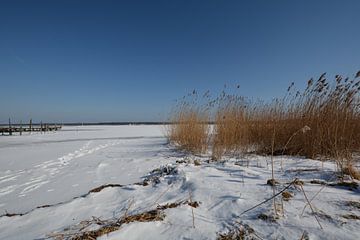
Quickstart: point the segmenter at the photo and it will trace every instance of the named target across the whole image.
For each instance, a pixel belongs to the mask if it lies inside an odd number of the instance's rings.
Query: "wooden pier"
[[[25,125],[21,123],[19,124],[12,125],[10,120],[9,118],[9,122],[8,126],[0,126],[0,134],[3,135],[12,135],[15,133],[19,133],[21,136],[23,132],[42,132],[55,131],[59,130],[63,127],[62,126],[57,124],[42,124],[44,123],[36,124],[32,124],[32,120],[30,120],[29,124],[25,124]]]

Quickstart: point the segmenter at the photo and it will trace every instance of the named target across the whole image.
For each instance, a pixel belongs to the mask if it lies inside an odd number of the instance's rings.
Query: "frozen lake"
[[[57,132],[48,132],[44,134],[36,133],[25,133],[21,136],[0,136],[0,212],[22,212],[27,211],[37,206],[65,201],[85,193],[92,188],[107,183],[115,183],[127,184],[139,181],[148,171],[166,162],[165,154],[168,150],[164,136],[164,126],[150,126],[146,125],[134,126],[97,126],[85,126],[65,127]]]

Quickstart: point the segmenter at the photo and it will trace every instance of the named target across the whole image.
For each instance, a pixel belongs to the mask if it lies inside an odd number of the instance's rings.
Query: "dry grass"
[[[279,99],[275,99],[269,103],[259,101],[251,102],[236,94],[227,94],[223,92],[214,100],[209,100],[208,108],[197,106],[196,101],[192,101],[190,105],[184,103],[173,119],[174,124],[169,129],[169,139],[177,144],[182,148],[191,152],[204,152],[209,146],[212,150],[213,159],[219,159],[225,154],[235,154],[247,152],[254,152],[262,154],[287,155],[299,155],[311,158],[328,158],[335,159],[341,172],[358,179],[360,174],[352,162],[353,154],[360,151],[360,72],[353,79],[345,78],[336,74],[334,81],[329,81],[323,73],[315,82],[313,79],[309,80],[306,89],[301,92],[295,90],[292,83],[285,96]],[[205,123],[209,120],[211,115],[214,120],[214,131],[209,135],[209,129]]]
[[[353,214],[345,214],[347,215],[342,215],[343,218],[350,220],[360,220],[360,216]]]
[[[302,155],[307,157],[314,158],[321,156],[339,159],[339,165],[348,165],[343,159],[351,159],[353,152],[360,150],[360,114],[359,110],[360,104],[359,96],[360,82],[355,79],[349,80],[337,75],[333,85],[328,81],[323,73],[316,82],[310,80],[307,87],[302,93],[293,91],[291,84],[285,97],[281,99],[276,99],[269,104],[261,102],[252,104],[236,101],[231,97],[227,104],[222,104],[217,114],[214,145],[216,149],[223,144],[226,149],[236,150],[241,149],[252,149],[259,153],[271,154],[272,142],[275,138],[274,154]]]
[[[191,95],[191,97],[194,98],[192,102],[188,102],[183,99],[175,109],[171,116],[171,120],[172,124],[167,127],[167,135],[170,141],[180,148],[195,154],[204,153],[208,149],[209,139],[209,114],[206,109],[201,106],[197,106],[197,95],[195,91]]]
[[[113,187],[122,187],[125,185],[115,184],[106,184],[102,185],[98,187],[92,189],[87,193],[94,193],[99,192],[106,188]]]
[[[238,97],[234,95],[228,95],[220,98],[219,101],[219,105],[216,113],[215,120],[213,143],[212,151],[213,159],[220,159],[223,154],[228,154],[242,152],[246,151],[250,143],[248,138],[249,134],[249,129],[248,125],[249,121],[249,115],[247,111],[247,104],[242,97]]]
[[[192,110],[183,110],[176,115],[174,122],[176,123],[169,126],[168,134],[170,141],[176,144],[180,148],[193,153],[203,153],[207,150],[208,144],[208,119],[206,114]]]
[[[358,180],[360,180],[360,173],[354,166],[350,161],[342,170],[343,170],[343,173],[351,176],[355,179]]]
[[[293,196],[293,194],[289,193],[291,192],[286,191],[282,193],[282,197],[284,201],[289,201]]]
[[[230,150],[254,150],[258,153],[273,154],[301,155],[311,158],[323,157],[336,159],[340,170],[358,179],[359,173],[352,163],[353,153],[360,151],[360,100],[359,96],[360,82],[356,78],[352,80],[336,75],[334,83],[329,83],[324,74],[315,82],[309,79],[307,87],[302,93],[293,91],[291,84],[285,97],[281,99],[276,99],[268,104],[262,102],[251,104],[240,101],[233,97],[229,98],[227,104],[222,104],[218,111],[216,119],[214,141],[214,155],[219,155]],[[225,149],[220,152],[219,147]]]
[[[165,218],[165,214],[162,211],[158,210],[152,210],[150,211],[138,214],[127,216],[126,216],[122,219],[120,221],[103,226],[96,230],[87,231],[77,235],[76,235],[70,238],[73,240],[84,240],[86,239],[91,240],[109,233],[119,230],[122,224],[125,224],[133,222],[144,222],[161,221]]]
[[[242,224],[238,226],[235,226],[229,231],[225,233],[218,233],[217,238],[217,240],[241,240],[250,239],[252,240],[261,239],[256,233],[253,228],[246,224]]]
[[[356,209],[360,210],[360,202],[358,201],[345,201],[344,204],[345,205],[350,208],[353,209],[358,210]]]
[[[164,205],[158,205],[155,209],[143,212],[136,214],[128,215],[128,211],[131,206],[133,202],[130,203],[123,216],[118,219],[114,219],[102,220],[99,218],[94,217],[90,220],[85,220],[77,224],[66,229],[62,232],[56,233],[51,233],[46,236],[56,239],[87,240],[92,240],[102,236],[118,230],[125,224],[136,222],[144,222],[163,221],[165,217],[164,210],[178,207],[185,204],[195,208],[199,206],[199,202],[188,200],[178,202],[168,203]],[[100,227],[94,230],[91,230],[91,225],[97,225]],[[90,226],[90,230],[88,229]]]

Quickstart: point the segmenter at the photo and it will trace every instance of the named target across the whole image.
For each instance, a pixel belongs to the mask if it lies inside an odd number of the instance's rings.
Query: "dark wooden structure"
[[[0,134],[3,135],[8,134],[6,135],[11,135],[14,133],[19,133],[21,136],[23,132],[39,132],[56,131],[62,128],[62,126],[57,124],[43,124],[42,122],[39,124],[33,124],[31,119],[28,125],[24,125],[21,123],[17,125],[12,125],[10,119],[9,118],[9,122],[8,126],[0,126]]]

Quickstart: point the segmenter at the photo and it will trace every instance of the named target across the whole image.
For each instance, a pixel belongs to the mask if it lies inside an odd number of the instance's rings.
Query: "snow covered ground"
[[[287,187],[286,191],[291,197],[285,201],[280,193],[275,202],[280,216],[273,220],[273,200],[268,201],[249,211],[245,211],[271,197],[273,193],[273,188],[265,183],[271,178],[270,157],[248,156],[239,159],[231,158],[223,162],[209,162],[208,158],[186,155],[175,150],[167,144],[163,126],[80,126],[78,127],[64,127],[62,131],[44,134],[34,133],[29,135],[6,137],[0,137],[0,215],[8,213],[0,218],[0,239],[44,239],[51,238],[66,239],[92,230],[96,231],[128,216],[133,216],[156,209],[162,214],[162,221],[141,222],[136,220],[121,224],[116,230],[102,236],[98,239],[216,239],[220,234],[239,233],[246,235],[250,239],[300,239],[303,235],[303,239],[360,239],[360,205],[360,187],[337,186],[334,163],[287,157],[275,157],[275,175],[279,183],[275,188],[276,193]],[[307,206],[303,212],[306,202],[302,187],[310,201],[317,194],[311,203],[314,212]],[[171,203],[175,205],[165,209],[160,207]],[[289,184],[296,178],[301,179],[297,184]],[[324,181],[331,183],[327,186],[318,184]],[[199,206],[186,204],[197,202]],[[279,167],[283,161],[283,170]]]

